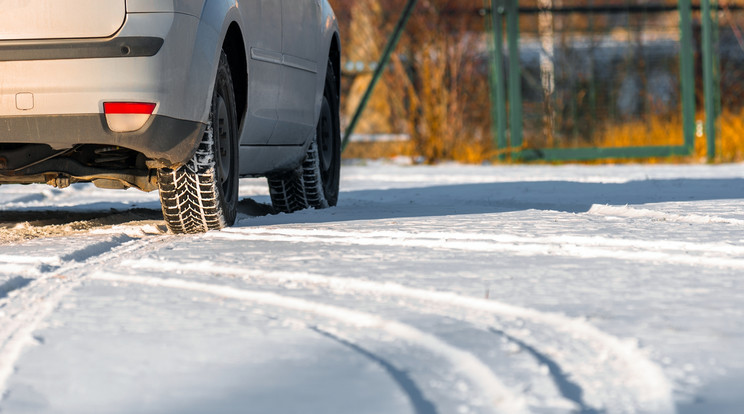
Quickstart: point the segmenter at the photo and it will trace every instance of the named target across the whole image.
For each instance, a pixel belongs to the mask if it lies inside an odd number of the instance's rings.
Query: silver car
[[[340,160],[339,104],[340,46],[337,24],[328,0],[0,0],[0,183],[46,183],[61,188],[77,182],[91,182],[102,188],[137,188],[148,192],[159,189],[164,219],[173,233],[197,233],[232,225],[236,217],[239,177],[267,176],[275,210],[287,213],[308,207],[323,208],[337,204]]]

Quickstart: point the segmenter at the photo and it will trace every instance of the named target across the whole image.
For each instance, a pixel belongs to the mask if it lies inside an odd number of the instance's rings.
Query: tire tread
[[[308,148],[303,163],[297,168],[289,172],[267,176],[272,204],[276,212],[290,213],[309,208],[324,209],[335,205],[337,198],[337,187],[332,200],[327,199],[321,172],[320,157],[316,134]],[[332,66],[329,61],[328,67],[325,93],[327,98],[334,99],[334,109],[338,108],[337,95],[335,88],[335,77]]]
[[[191,234],[202,233],[212,230],[220,230],[234,223],[235,217],[234,211],[226,211],[231,207],[225,205],[221,192],[214,150],[215,142],[212,107],[205,133],[192,159],[185,165],[177,169],[171,169],[163,168],[158,170],[158,180],[163,216],[170,231],[177,234]],[[232,80],[226,55],[223,52],[220,59],[220,66],[218,71],[226,77],[225,81],[228,85],[232,85]]]

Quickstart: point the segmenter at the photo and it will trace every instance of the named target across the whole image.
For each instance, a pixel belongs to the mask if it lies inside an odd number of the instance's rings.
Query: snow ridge
[[[61,265],[62,261],[60,257],[48,257],[12,255],[0,255],[0,274],[12,275],[27,274],[36,274],[40,273],[42,269],[49,267],[55,267]]]
[[[744,247],[721,243],[658,242],[647,240],[562,235],[545,237],[529,237],[525,236],[436,232],[413,233],[400,231],[345,232],[321,230],[281,229],[253,229],[247,230],[238,228],[216,233],[209,233],[204,237],[217,239],[257,241],[400,247],[413,247],[474,252],[499,252],[522,256],[556,256],[586,258],[602,258],[643,262],[739,269],[744,269],[744,260],[733,256],[744,257]]]
[[[695,224],[709,224],[713,223],[728,224],[740,226],[744,226],[744,220],[714,216],[689,214],[683,215],[627,206],[620,206],[600,205],[594,204],[586,214],[595,215],[631,218],[646,218],[660,221],[684,223]]]

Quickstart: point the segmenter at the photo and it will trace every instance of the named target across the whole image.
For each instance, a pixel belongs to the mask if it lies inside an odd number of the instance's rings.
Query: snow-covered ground
[[[157,194],[101,190],[85,184],[62,190],[41,186],[1,186],[0,195],[0,413],[522,413],[742,413],[744,405],[744,166],[617,166],[415,167],[373,163],[345,167],[340,206],[329,210],[270,216],[264,181],[242,180],[239,223],[232,229],[196,236],[168,236],[160,219]]]

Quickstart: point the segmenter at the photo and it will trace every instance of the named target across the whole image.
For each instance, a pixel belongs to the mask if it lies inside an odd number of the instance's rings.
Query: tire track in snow
[[[372,361],[384,369],[388,374],[398,385],[405,393],[414,409],[416,414],[439,414],[437,408],[429,401],[425,397],[422,391],[410,377],[407,372],[397,368],[392,364],[381,357],[348,340],[316,327],[310,328],[321,335],[342,345]]]
[[[10,293],[23,288],[29,284],[34,280],[30,279],[21,277],[15,277],[0,284],[0,300],[7,298]]]
[[[87,273],[98,268],[104,267],[117,259],[121,260],[124,255],[131,254],[148,246],[158,239],[152,237],[137,239],[122,235],[118,235],[97,243],[90,244],[76,251],[58,258],[50,258],[50,262],[59,264],[43,270],[42,275],[14,290],[12,297],[0,298],[0,401],[4,398],[8,381],[13,373],[14,367],[24,348],[35,343],[33,333],[48,316],[54,311],[65,296],[83,282]]]
[[[425,313],[437,314],[470,323],[488,330],[497,325],[500,330],[550,357],[575,379],[593,406],[585,406],[596,411],[647,413],[662,414],[675,412],[672,386],[660,367],[650,360],[636,344],[607,334],[585,321],[565,316],[507,304],[496,301],[462,296],[455,293],[417,289],[394,283],[384,283],[348,278],[332,277],[305,273],[253,271],[236,267],[222,266],[209,262],[181,263],[152,260],[142,260],[124,263],[134,268],[156,271],[175,271],[187,268],[193,271],[238,277],[254,283],[262,281],[293,287],[324,288],[338,294],[376,295],[418,301],[423,305],[404,304]],[[528,321],[543,331],[552,332],[551,337],[569,338],[572,349],[554,348],[555,343],[548,344],[540,343],[529,330],[504,326],[499,319]],[[611,380],[616,386],[604,384]],[[492,320],[485,318],[483,314],[492,316]],[[593,354],[585,354],[586,349]]]
[[[452,233],[412,233],[400,231],[360,232],[353,233],[336,231],[287,229],[228,229],[222,232],[206,234],[207,238],[232,240],[350,245],[392,247],[411,247],[472,252],[508,253],[519,256],[556,256],[586,258],[601,258],[630,261],[724,268],[744,269],[744,246],[720,243],[658,242],[645,240],[574,236],[530,237],[507,235]],[[699,253],[692,256],[691,252]]]
[[[239,289],[227,286],[187,281],[180,279],[170,279],[151,277],[130,276],[101,272],[90,275],[90,279],[115,283],[126,283],[204,293],[227,298],[313,314],[339,322],[360,329],[372,329],[383,332],[398,339],[426,350],[447,360],[450,364],[453,370],[476,386],[488,402],[492,404],[489,408],[495,412],[515,414],[528,412],[524,396],[512,392],[496,377],[490,369],[471,353],[454,347],[432,335],[400,322],[381,318],[375,315],[345,308],[272,293]]]
[[[37,252],[33,255],[22,256],[23,250],[19,250],[19,255],[0,255],[0,274],[10,275],[10,278],[0,284],[0,306],[5,307],[9,294],[17,295],[20,289],[24,288],[45,274],[56,272],[65,266],[69,266],[75,263],[83,263],[92,258],[103,254],[120,245],[136,240],[128,235],[119,233],[106,236],[103,240],[89,242],[79,249],[49,256],[42,256],[46,251],[42,249],[41,253]],[[12,282],[22,280],[27,282],[20,284]]]
[[[555,361],[535,348],[520,340],[509,335],[505,332],[490,327],[489,331],[504,338],[513,343],[529,354],[539,363],[547,368],[552,378],[554,383],[563,397],[575,403],[579,409],[579,414],[599,414],[599,411],[589,406],[585,401],[583,396],[584,390],[570,378],[570,374],[564,372],[560,365]]]

